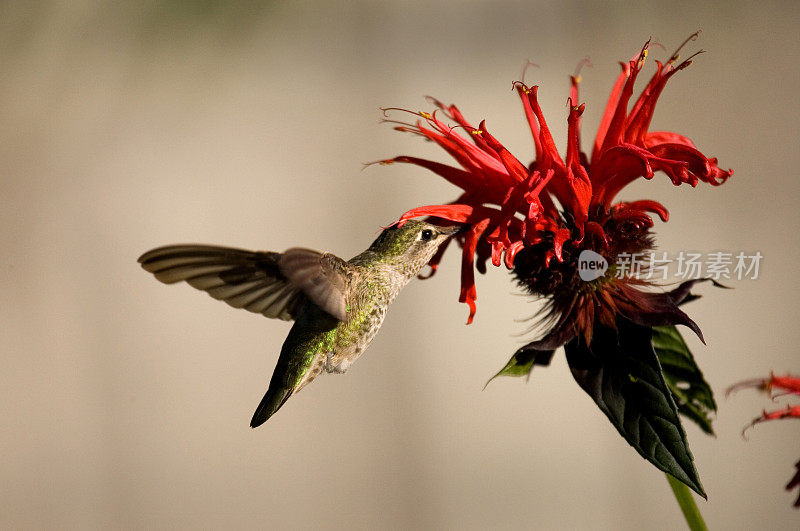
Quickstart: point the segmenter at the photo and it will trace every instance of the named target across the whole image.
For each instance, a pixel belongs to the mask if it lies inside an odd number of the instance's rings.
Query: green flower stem
[[[689,489],[686,485],[668,474],[665,474],[676,499],[682,511],[688,526],[691,531],[707,531],[708,529],[701,515]]]

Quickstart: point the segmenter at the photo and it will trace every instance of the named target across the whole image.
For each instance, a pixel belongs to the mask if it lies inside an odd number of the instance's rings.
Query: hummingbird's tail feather
[[[273,414],[277,412],[292,395],[294,391],[292,388],[274,388],[270,387],[258,406],[251,420],[250,427],[255,428],[266,422]]]
[[[289,398],[297,393],[323,371],[327,357],[327,353],[319,353],[306,363],[295,365],[291,363],[289,356],[283,351],[270,381],[268,390],[262,399],[254,414],[250,424],[252,428],[256,428],[265,422],[280,409]]]

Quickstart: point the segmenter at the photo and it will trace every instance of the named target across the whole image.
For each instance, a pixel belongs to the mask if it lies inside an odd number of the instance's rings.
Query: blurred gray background
[[[248,427],[290,325],[229,308],[186,285],[165,287],[140,269],[135,258],[152,247],[181,241],[280,250],[297,245],[329,250],[348,258],[365,248],[381,228],[410,207],[455,199],[456,189],[424,170],[404,165],[361,169],[364,162],[406,153],[448,161],[436,147],[378,124],[381,105],[426,109],[425,93],[458,104],[471,120],[486,118],[491,131],[526,163],[531,158],[531,142],[518,98],[510,89],[526,58],[537,63],[526,79],[539,85],[542,104],[562,151],[565,145],[568,75],[586,54],[595,66],[583,71],[584,139],[591,140],[618,68],[651,35],[671,50],[699,27],[704,35],[690,47],[709,50],[670,82],[656,112],[653,129],[683,132],[736,174],[724,187],[673,187],[663,174],[629,188],[624,198],[655,198],[671,209],[671,221],[656,227],[663,251],[759,251],[765,256],[758,281],[732,281],[734,292],[700,288],[706,296],[688,308],[708,339],[708,347],[687,337],[719,400],[716,439],[686,425],[696,463],[710,500],[699,504],[712,529],[794,528],[800,516],[784,488],[800,455],[798,424],[792,421],[758,426],[744,442],[739,430],[764,408],[779,407],[751,390],[725,400],[721,391],[737,380],[800,369],[798,313],[798,74],[800,10],[795,2],[552,2],[204,2],[14,2],[0,4],[0,243],[0,319],[2,326],[0,528],[409,528],[672,529],[684,525],[664,477],[629,448],[569,374],[562,354],[529,380],[499,379],[481,393],[481,387],[521,343],[535,305],[519,295],[502,268],[478,278],[478,311],[474,325],[464,326],[468,308],[457,303],[460,255],[451,249],[435,279],[411,284],[395,303],[370,350],[346,375],[319,378],[258,431]]]

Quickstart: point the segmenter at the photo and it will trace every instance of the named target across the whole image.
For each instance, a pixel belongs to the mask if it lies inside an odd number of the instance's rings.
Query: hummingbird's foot
[[[327,363],[325,368],[327,372],[331,373],[342,374],[346,372],[351,364],[351,360],[346,359],[342,359],[338,360],[330,356]]]

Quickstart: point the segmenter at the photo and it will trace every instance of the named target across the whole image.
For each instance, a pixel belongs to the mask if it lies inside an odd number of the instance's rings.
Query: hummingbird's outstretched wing
[[[205,291],[215,299],[222,300],[236,308],[241,308],[273,318],[294,320],[306,299],[300,289],[290,284],[279,268],[280,254],[275,252],[256,252],[238,249],[205,245],[172,245],[154,249],[142,255],[138,260],[144,269],[152,273],[158,280],[167,284],[185,281],[196,288]]]
[[[240,308],[272,318],[295,320],[307,298],[340,320],[344,319],[346,306],[345,297],[347,263],[333,255],[292,248],[284,254],[205,245],[172,245],[151,250],[139,258],[142,267],[162,282],[169,284],[183,281],[236,308]]]
[[[279,261],[279,268],[292,285],[302,290],[305,295],[316,305],[341,321],[345,321],[347,304],[346,297],[348,284],[357,273],[353,265],[330,253],[322,253],[312,250],[300,248],[292,248],[282,254]]]

